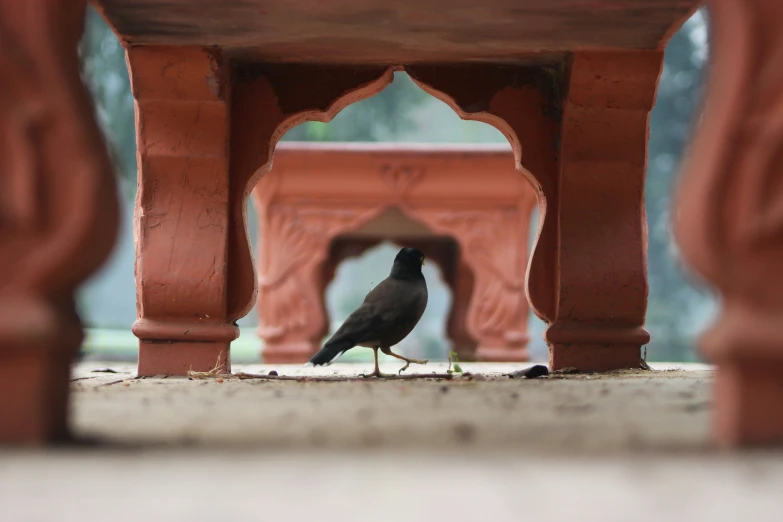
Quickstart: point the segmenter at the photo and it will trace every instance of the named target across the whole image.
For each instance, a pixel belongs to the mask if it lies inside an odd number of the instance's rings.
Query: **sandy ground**
[[[520,367],[516,365],[465,364],[463,369],[490,377],[485,381],[384,381],[318,382],[260,381],[229,379],[190,380],[182,378],[132,379],[133,368],[112,366],[125,374],[95,374],[82,367],[76,372],[74,409],[76,433],[124,444],[247,446],[281,449],[350,449],[369,448],[452,449],[522,449],[529,452],[635,452],[647,449],[702,451],[709,448],[710,371],[668,371],[625,373],[618,375],[580,375],[542,380],[512,380],[502,375]],[[324,374],[323,370],[289,366],[255,366],[234,368],[238,371],[266,374],[273,368],[282,375]],[[358,375],[366,366],[345,364],[328,368],[329,375]],[[436,364],[414,370],[422,373],[446,370],[446,365]],[[392,373],[400,366],[392,363],[381,370]]]
[[[519,365],[463,365],[465,370],[488,375],[487,381],[306,382],[241,380],[135,379],[132,368],[111,364],[119,373],[93,373],[100,363],[84,363],[74,370],[74,429],[79,436],[97,439],[101,444],[50,450],[0,453],[0,521],[141,520],[367,520],[524,520],[705,520],[783,520],[783,453],[722,453],[712,448],[709,436],[712,372],[704,367],[600,376],[579,375],[543,380],[512,380],[502,376]],[[300,367],[258,365],[234,369],[261,374],[274,369],[282,375],[324,373]],[[337,365],[326,370],[330,374],[357,375],[365,366]],[[414,371],[442,371],[446,365],[429,365]]]

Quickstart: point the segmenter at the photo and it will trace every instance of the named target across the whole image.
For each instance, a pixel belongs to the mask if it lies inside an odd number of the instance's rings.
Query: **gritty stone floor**
[[[487,375],[487,380],[313,382],[169,378],[135,379],[133,367],[90,362],[73,369],[73,426],[77,435],[96,444],[43,451],[0,452],[0,521],[141,520],[424,520],[665,520],[783,520],[783,453],[724,453],[713,448],[709,437],[712,370],[690,365],[684,371],[654,364],[663,371],[571,376],[541,380],[512,380],[502,375],[521,365],[462,364],[466,371]],[[324,370],[281,365],[234,368],[236,372],[265,373],[273,369],[281,375],[324,374]],[[347,364],[329,367],[325,373],[356,376],[367,367]],[[420,373],[445,370],[445,364],[411,368]],[[100,366],[109,366],[119,373],[94,373]],[[399,366],[391,365],[382,370],[392,373]]]
[[[123,373],[99,374],[90,372],[92,366],[77,368],[74,384],[74,417],[76,433],[128,445],[175,445],[254,446],[264,448],[344,449],[379,448],[447,449],[481,448],[494,450],[520,448],[530,452],[621,452],[650,450],[701,451],[709,449],[710,371],[627,372],[615,375],[577,375],[543,380],[513,380],[503,376],[520,365],[464,364],[464,370],[488,376],[485,381],[386,381],[314,382],[169,378],[133,379],[134,368],[112,366]],[[282,375],[359,375],[365,365],[345,364],[322,370],[289,365],[239,367],[233,370],[266,375],[273,368]],[[445,363],[413,369],[421,373],[446,370]],[[400,367],[392,363],[381,370],[392,374]]]

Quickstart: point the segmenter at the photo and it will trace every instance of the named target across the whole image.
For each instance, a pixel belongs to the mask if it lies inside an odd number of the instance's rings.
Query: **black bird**
[[[426,282],[422,272],[425,256],[418,248],[402,248],[396,256],[389,276],[368,293],[363,302],[347,319],[316,355],[312,357],[308,365],[322,366],[331,364],[348,350],[356,346],[372,348],[374,352],[375,368],[373,375],[377,377],[387,376],[380,372],[378,364],[378,350],[406,362],[400,373],[409,367],[409,363],[426,364],[427,360],[410,359],[392,352],[390,348],[405,338],[414,328],[422,316],[427,304],[428,296]]]

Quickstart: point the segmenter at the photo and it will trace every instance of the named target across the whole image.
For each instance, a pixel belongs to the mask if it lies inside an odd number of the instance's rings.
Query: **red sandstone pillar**
[[[118,216],[113,172],[93,112],[93,107],[80,79],[77,46],[83,30],[86,1],[55,2],[44,0],[31,0],[23,2],[0,2],[0,148],[0,444],[40,444],[67,437],[70,364],[82,342],[82,328],[73,303],[76,287],[99,266],[109,253],[115,239]]]
[[[557,67],[517,68],[482,66],[446,67],[419,66],[406,68],[414,79],[426,90],[450,105],[463,118],[489,123],[505,133],[513,148],[520,172],[530,180],[539,196],[539,229],[527,277],[527,293],[534,311],[550,325],[545,335],[550,347],[550,366],[555,369],[571,366],[590,372],[640,366],[640,347],[650,339],[643,327],[647,296],[646,269],[646,227],[643,196],[649,110],[653,104],[662,58],[662,51],[626,52],[574,53],[563,75]]]
[[[716,442],[722,446],[783,445],[783,265],[783,111],[783,4],[778,0],[710,0],[709,5],[713,36],[711,73],[705,110],[686,164],[675,215],[678,240],[684,256],[706,280],[716,286],[722,295],[721,316],[701,340],[702,351],[717,365],[714,421]]]
[[[575,52],[568,63],[566,89],[562,116],[557,216],[559,232],[557,314],[544,335],[550,346],[550,365],[552,369],[574,367],[584,370],[601,371],[622,368],[639,368],[641,346],[649,342],[649,335],[643,328],[647,302],[647,228],[644,201],[645,174],[650,110],[653,104],[663,56],[662,50],[636,52]]]
[[[138,189],[135,220],[137,302],[138,318],[132,330],[139,339],[139,375],[185,375],[189,370],[206,371],[217,365],[230,372],[230,342],[238,336],[238,328],[227,314],[229,207],[229,80],[219,52],[200,48],[148,46],[132,47],[127,54],[136,106],[138,161]]]

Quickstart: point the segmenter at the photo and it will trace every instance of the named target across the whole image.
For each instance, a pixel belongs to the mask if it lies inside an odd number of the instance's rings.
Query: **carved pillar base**
[[[641,357],[641,346],[648,343],[650,338],[649,333],[642,327],[625,328],[617,325],[611,325],[571,323],[555,323],[545,333],[545,338],[549,344],[549,360],[551,369],[576,368],[582,371],[600,372],[626,368],[639,368]]]
[[[640,344],[606,346],[608,345],[592,345],[581,343],[577,346],[558,344],[550,344],[549,364],[552,369],[576,368],[582,371],[593,372],[602,372],[614,370],[620,368],[638,368],[640,359]]]
[[[32,300],[23,296],[15,296],[11,299],[3,299],[0,303],[0,397],[0,443],[35,445],[67,439],[69,433],[67,423],[70,365],[82,341],[81,327],[75,315],[67,311],[61,312],[38,300]]]
[[[54,358],[52,353],[44,351],[27,352],[21,351],[13,355],[7,354],[0,357],[0,393],[4,398],[0,403],[0,418],[2,422],[0,428],[0,443],[36,445],[68,439],[67,414],[68,406],[70,358],[59,356]]]
[[[717,406],[714,419],[715,436],[719,445],[730,447],[742,445],[753,446],[783,446],[783,417],[780,413],[783,405],[783,361],[771,365],[765,362],[763,369],[756,364],[723,363],[718,370],[715,385],[715,400]]]
[[[189,342],[157,340],[153,341],[139,340],[139,353],[138,376],[186,376],[190,370],[201,372],[212,371],[217,365],[220,369],[220,373],[229,373],[231,369],[230,349],[231,341],[221,342]]]
[[[220,366],[221,372],[230,373],[230,343],[239,336],[238,326],[218,323],[210,323],[202,321],[158,320],[138,319],[133,327],[133,332],[139,339],[139,353],[138,374],[145,376],[165,375],[170,376],[185,376],[189,370],[198,371],[208,371]]]
[[[715,438],[719,446],[783,446],[783,385],[783,328],[781,324],[781,309],[776,307],[765,309],[757,304],[751,305],[730,299],[724,300],[724,308],[715,325],[703,337],[702,346],[707,355],[718,366],[715,387],[715,411],[714,416]]]
[[[158,375],[177,376],[187,375],[189,370],[200,371],[208,371],[218,367],[222,369],[220,373],[228,372],[230,368],[230,342],[219,343],[215,342],[188,342],[172,343],[139,341],[139,360],[138,371],[139,375],[150,376]]]

